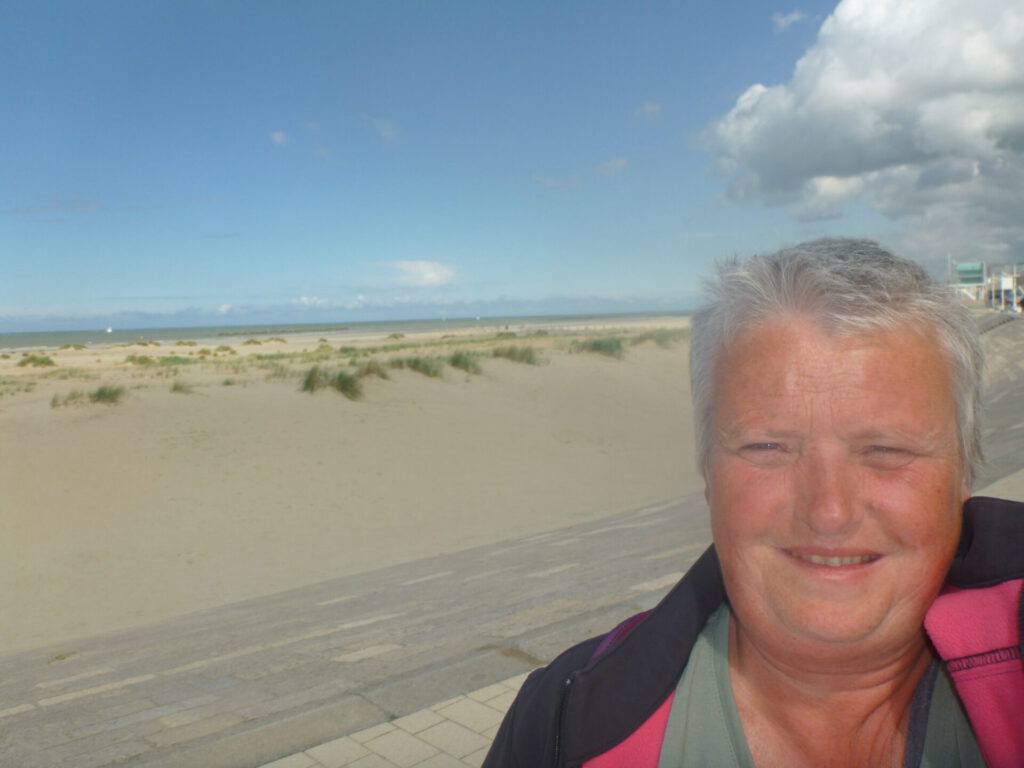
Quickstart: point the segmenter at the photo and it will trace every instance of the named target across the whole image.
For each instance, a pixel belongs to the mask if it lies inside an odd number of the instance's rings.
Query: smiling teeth
[[[795,553],[790,553],[796,558],[814,564],[832,567],[837,567],[864,564],[878,559],[879,555],[848,556],[846,557],[831,557],[815,555]]]

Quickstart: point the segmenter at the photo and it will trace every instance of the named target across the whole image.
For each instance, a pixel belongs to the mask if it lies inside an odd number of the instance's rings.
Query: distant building
[[[987,264],[983,262],[951,263],[950,281],[957,289],[967,303],[1003,311],[1020,313],[1024,312],[1024,264]]]
[[[951,275],[957,288],[966,300],[971,303],[984,303],[987,287],[987,280],[986,265],[982,262],[965,262],[955,264],[955,274]]]
[[[988,303],[992,308],[1004,311],[1024,312],[1024,264],[1008,264],[1006,265],[992,265],[988,267],[987,292]]]

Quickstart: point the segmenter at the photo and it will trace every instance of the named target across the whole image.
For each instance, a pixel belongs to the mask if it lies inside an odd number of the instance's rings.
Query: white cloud
[[[729,113],[709,126],[704,140],[732,176],[731,198],[793,204],[800,219],[839,216],[845,203],[860,199],[901,225],[902,236],[886,239],[909,249],[907,255],[944,260],[947,251],[956,257],[1003,258],[1024,254],[1024,9],[1016,0],[843,0],[822,26],[815,43],[798,62],[790,82],[776,86],[751,85]]]
[[[616,175],[626,170],[628,166],[628,158],[624,156],[619,156],[599,165],[596,170],[599,174],[607,176]]]
[[[392,265],[400,272],[398,282],[403,285],[418,287],[436,287],[450,283],[455,279],[456,273],[454,268],[436,261],[417,260],[392,261]]]
[[[661,117],[663,110],[663,106],[661,103],[653,102],[647,102],[638,107],[636,111],[637,116],[652,121],[659,119]]]
[[[788,13],[781,13],[777,12],[772,15],[772,21],[776,31],[782,31],[796,23],[805,19],[806,15],[800,11],[793,11]]]
[[[304,307],[315,308],[321,308],[331,306],[331,304],[328,300],[317,297],[307,296],[302,296],[292,300],[293,303]]]
[[[223,315],[227,314],[232,311],[233,307],[229,304],[222,304],[216,310],[217,314]]]
[[[277,145],[282,146],[289,144],[290,140],[289,136],[283,131],[274,131],[269,133],[269,137],[272,142]]]
[[[381,118],[367,117],[367,119],[374,128],[380,137],[386,142],[391,142],[397,140],[400,135],[400,131],[395,121],[385,118]]]

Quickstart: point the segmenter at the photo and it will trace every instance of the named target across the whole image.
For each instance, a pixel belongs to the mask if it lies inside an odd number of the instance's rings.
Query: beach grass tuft
[[[292,374],[291,370],[287,366],[279,362],[271,360],[262,361],[257,364],[259,368],[264,368],[268,371],[266,375],[266,380],[283,379],[288,379]]]
[[[242,343],[244,345],[262,345],[263,342],[255,338],[249,338]]]
[[[390,377],[387,370],[381,362],[375,359],[371,359],[360,364],[355,375],[361,379],[371,376],[375,376],[382,379],[389,379]]]
[[[362,385],[359,377],[355,374],[344,371],[339,371],[330,379],[330,385],[350,400],[356,400],[362,397]]]
[[[301,391],[306,392],[313,393],[330,385],[330,378],[329,374],[318,366],[314,366],[307,371],[304,377],[301,387]]]
[[[24,367],[28,366],[37,367],[51,367],[57,365],[49,356],[38,354],[31,354],[22,358],[17,364],[18,367]]]
[[[533,365],[540,365],[541,360],[534,347],[530,346],[505,346],[492,349],[492,356],[507,359],[511,361],[516,362]]]
[[[194,391],[192,386],[183,382],[177,381],[172,384],[170,391],[173,393],[186,394],[190,394]]]
[[[687,338],[689,334],[689,329],[656,329],[639,334],[630,339],[631,345],[638,345],[650,341],[655,342],[659,347],[666,348],[670,348],[683,339]]]
[[[465,371],[471,374],[482,374],[482,369],[479,362],[479,354],[461,350],[451,354],[447,359],[448,364],[454,367]]]
[[[83,402],[85,398],[85,393],[79,390],[73,390],[63,397],[63,398],[56,394],[51,398],[51,407],[55,408]]]
[[[104,385],[89,393],[89,400],[95,403],[118,404],[123,398],[126,391],[124,387],[109,385]]]
[[[194,363],[195,361],[183,356],[174,355],[170,355],[157,358],[156,361],[158,365],[165,366],[169,366],[184,365]]]
[[[390,366],[396,368],[408,368],[429,377],[441,378],[443,369],[443,362],[441,358],[436,357],[414,356],[400,358],[395,358],[388,362]]]
[[[617,337],[607,337],[603,338],[589,339],[572,342],[571,350],[575,352],[586,352],[599,354],[620,359],[624,356],[624,350],[622,338]]]

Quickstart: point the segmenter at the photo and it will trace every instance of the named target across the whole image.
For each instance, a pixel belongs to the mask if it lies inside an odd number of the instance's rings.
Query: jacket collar
[[[568,690],[563,719],[562,746],[569,765],[583,762],[612,748],[643,724],[673,691],[687,663],[692,648],[709,617],[725,601],[725,592],[716,552],[713,546],[707,549],[682,579],[635,629],[618,644],[575,674]]]

